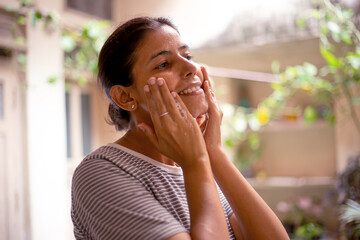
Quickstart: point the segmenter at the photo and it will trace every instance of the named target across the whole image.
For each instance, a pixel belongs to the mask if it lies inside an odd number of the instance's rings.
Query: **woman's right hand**
[[[148,82],[148,85],[145,85],[144,89],[149,109],[153,124],[153,128],[144,123],[138,124],[138,127],[143,130],[146,135],[162,154],[170,158],[183,168],[189,167],[203,160],[208,161],[208,156],[205,143],[201,132],[196,122],[177,93],[173,92],[170,93],[165,80],[161,78],[157,78],[151,77]]]
[[[150,139],[160,152],[170,158],[182,167],[184,175],[184,180],[191,221],[190,234],[193,239],[224,239],[228,238],[228,231],[227,224],[212,172],[209,158],[203,136],[198,125],[177,93],[170,92],[163,78],[151,78],[148,82],[149,84],[144,87],[146,98],[153,124],[153,128],[143,123],[138,125]],[[189,235],[183,234],[175,237],[174,239],[189,239]]]

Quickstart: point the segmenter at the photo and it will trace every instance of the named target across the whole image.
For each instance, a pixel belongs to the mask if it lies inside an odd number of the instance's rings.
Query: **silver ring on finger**
[[[169,111],[168,113],[167,111],[159,115],[160,118],[169,114]]]

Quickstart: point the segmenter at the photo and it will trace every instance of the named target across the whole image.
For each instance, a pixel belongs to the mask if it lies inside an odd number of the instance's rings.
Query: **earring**
[[[134,109],[135,107],[134,103],[133,105],[132,103],[131,108]]]

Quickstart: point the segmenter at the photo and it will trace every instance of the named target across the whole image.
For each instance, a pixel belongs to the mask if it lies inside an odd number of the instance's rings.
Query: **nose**
[[[183,64],[182,77],[186,79],[187,78],[193,77],[197,72],[199,67],[198,64],[195,63],[189,60],[185,59],[184,60]]]

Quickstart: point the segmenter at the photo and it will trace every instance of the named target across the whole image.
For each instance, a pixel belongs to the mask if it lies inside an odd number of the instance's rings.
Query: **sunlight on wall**
[[[275,15],[281,16],[283,14],[295,11],[297,0],[275,0],[271,1],[259,0],[246,1],[230,0],[190,1],[192,0],[181,1],[181,5],[177,4],[173,4],[167,11],[169,15],[173,18],[174,22],[178,25],[183,38],[192,48],[196,48],[210,39],[222,33],[227,28],[229,24],[234,18],[238,17],[240,22],[243,21],[253,21],[255,25],[256,23],[253,19],[268,19]],[[173,9],[173,11],[169,11],[169,9]]]

